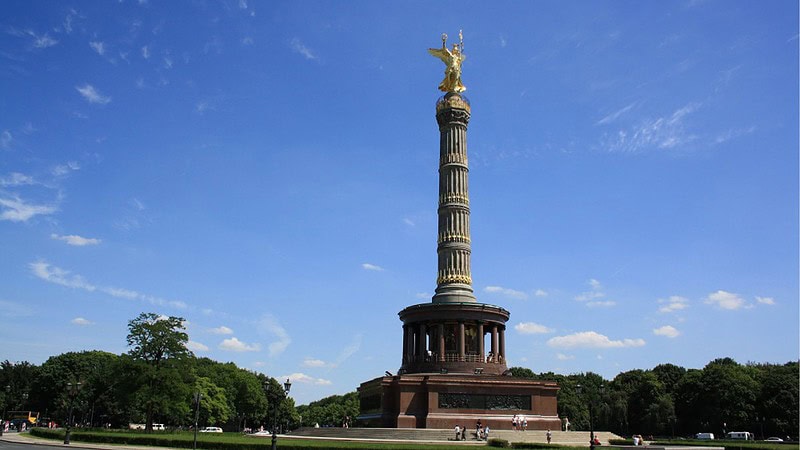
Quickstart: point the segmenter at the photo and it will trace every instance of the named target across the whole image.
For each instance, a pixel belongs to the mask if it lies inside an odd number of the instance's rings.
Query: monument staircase
[[[288,437],[355,440],[400,441],[427,441],[431,442],[454,441],[454,430],[446,429],[417,429],[387,428],[347,428],[331,427],[325,428],[303,427],[284,435]],[[509,430],[490,430],[490,438],[504,439],[510,442],[531,442],[546,443],[546,430],[538,430],[517,431]],[[578,446],[588,446],[590,433],[586,431],[552,431],[552,443],[561,445]],[[617,439],[622,438],[614,433],[604,431],[595,432],[603,445],[608,445],[609,439]],[[475,443],[474,430],[469,428],[466,443]]]

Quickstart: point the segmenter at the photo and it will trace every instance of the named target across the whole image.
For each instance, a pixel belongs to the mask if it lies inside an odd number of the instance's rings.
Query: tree
[[[143,313],[128,323],[129,333],[126,340],[131,350],[127,353],[143,367],[138,399],[143,403],[146,420],[146,431],[151,433],[154,415],[166,413],[174,417],[186,416],[179,410],[188,409],[188,399],[190,395],[189,385],[180,381],[181,375],[187,374],[176,370],[180,361],[194,355],[185,347],[188,340],[183,318],[171,316],[170,317],[160,316],[154,313]]]

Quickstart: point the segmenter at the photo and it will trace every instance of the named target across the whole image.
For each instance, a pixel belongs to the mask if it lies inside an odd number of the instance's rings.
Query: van
[[[726,438],[732,440],[754,440],[754,439],[753,435],[749,432],[744,431],[746,432],[728,432]]]
[[[153,430],[156,431],[165,431],[166,429],[164,424],[153,423]]]
[[[697,433],[694,437],[698,440],[714,440],[715,438],[713,433],[709,433],[706,432],[702,433]]]

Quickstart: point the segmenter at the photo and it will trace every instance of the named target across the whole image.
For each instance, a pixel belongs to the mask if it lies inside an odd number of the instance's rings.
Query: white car
[[[223,433],[223,430],[219,427],[204,427],[199,430],[200,433]]]
[[[767,442],[783,442],[783,439],[779,437],[770,437],[764,440]]]

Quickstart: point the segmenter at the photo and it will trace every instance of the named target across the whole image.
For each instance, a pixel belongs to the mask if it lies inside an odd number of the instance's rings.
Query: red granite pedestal
[[[473,430],[478,420],[492,429],[512,429],[512,418],[515,414],[527,418],[528,429],[546,429],[561,430],[561,423],[557,413],[557,393],[559,388],[556,383],[516,378],[509,376],[493,376],[478,374],[467,374],[416,373],[381,377],[362,383],[358,389],[361,403],[361,414],[358,418],[364,426],[391,428],[453,428],[457,425]]]

